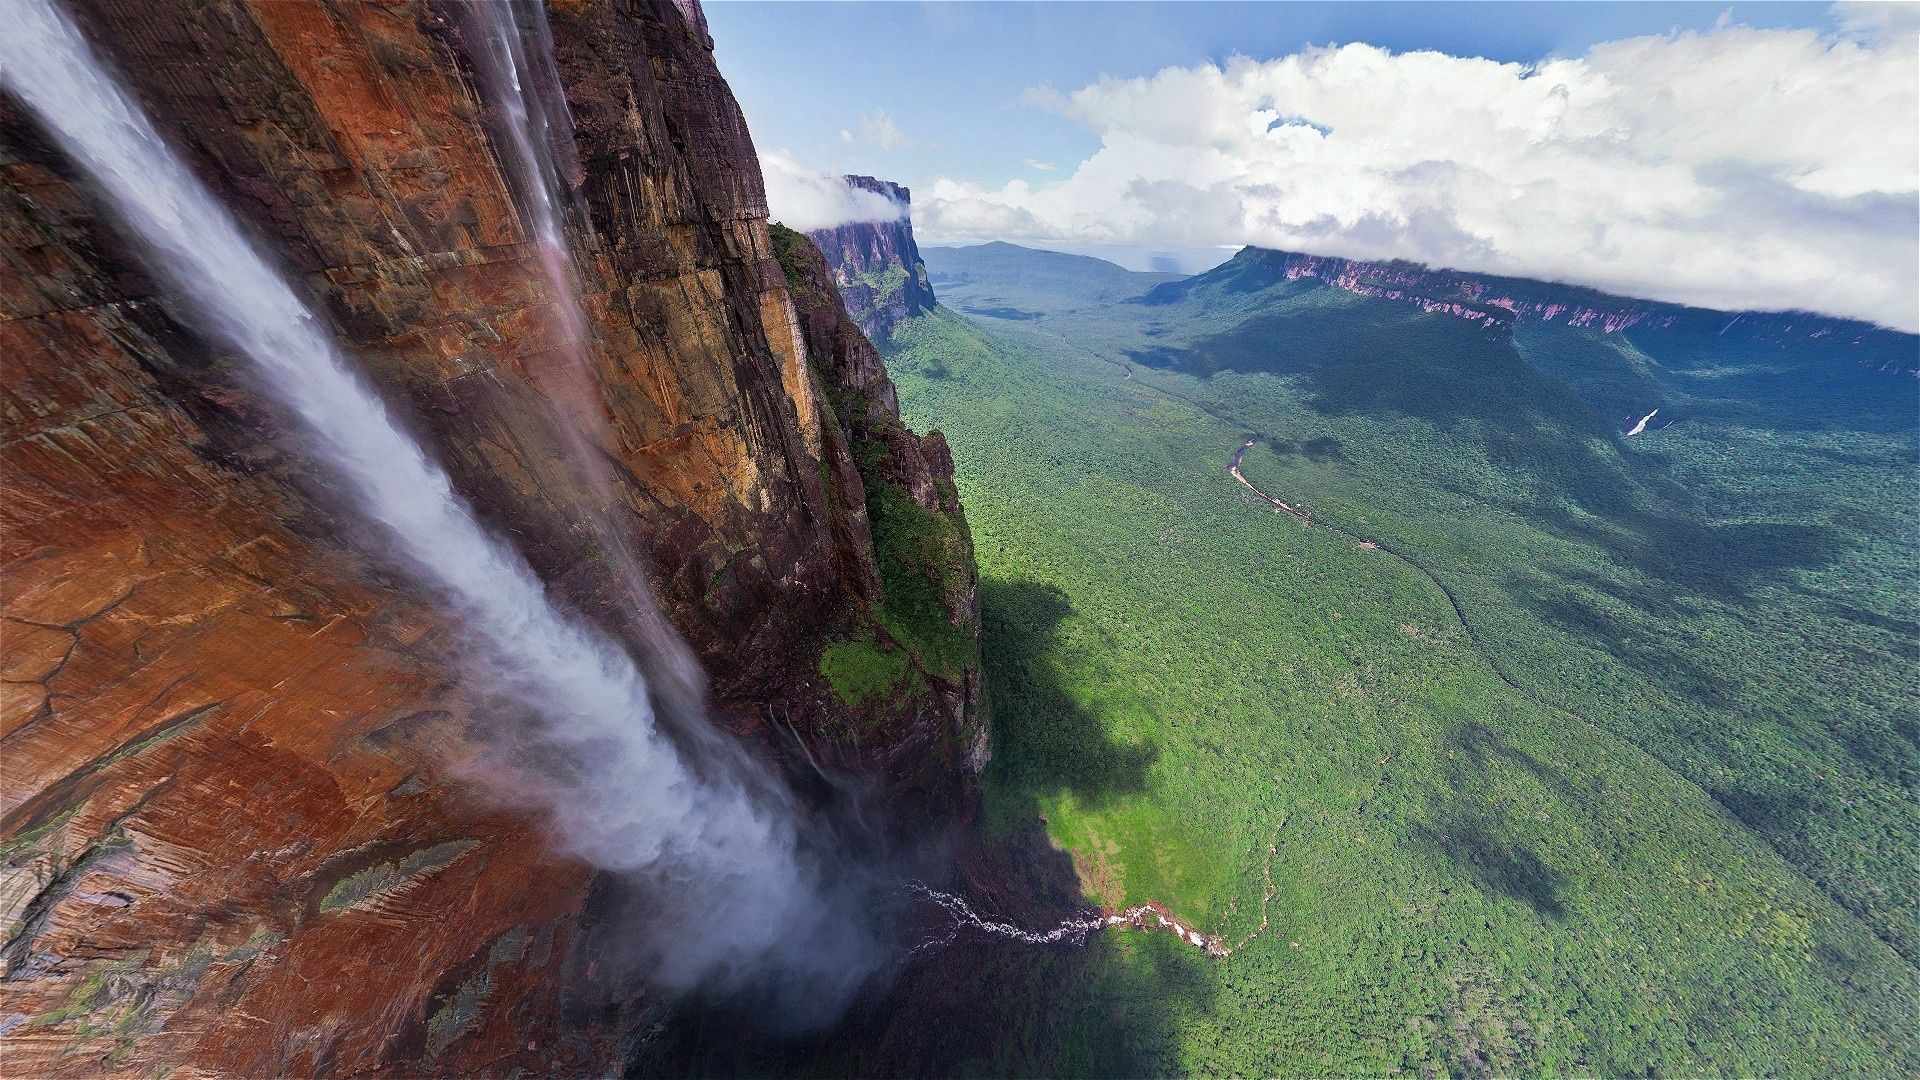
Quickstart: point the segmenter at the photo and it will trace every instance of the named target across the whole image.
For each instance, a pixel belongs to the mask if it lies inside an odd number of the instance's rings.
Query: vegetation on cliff
[[[1380,349],[1292,353],[1280,333],[1208,346],[1210,380],[1085,321],[1003,320],[990,331],[942,311],[902,326],[888,355],[908,419],[949,432],[981,560],[987,702],[997,725],[985,796],[990,838],[1018,847],[1036,822],[1070,853],[1087,894],[1110,905],[1157,898],[1206,931],[1252,941],[1224,963],[1134,941],[1016,974],[989,949],[956,1024],[1018,1033],[973,1066],[999,1072],[1661,1073],[1875,1074],[1920,1063],[1908,1024],[1920,978],[1881,934],[1894,924],[1854,907],[1779,838],[1730,815],[1706,767],[1750,771],[1743,787],[1845,783],[1889,838],[1829,851],[1910,851],[1896,808],[1872,800],[1865,761],[1898,769],[1899,749],[1818,749],[1802,724],[1763,732],[1755,717],[1827,718],[1835,736],[1888,711],[1893,699],[1792,703],[1809,692],[1892,693],[1904,667],[1891,633],[1866,616],[1901,595],[1884,558],[1900,529],[1899,462],[1912,460],[1911,432],[1832,423],[1793,458],[1845,472],[1831,520],[1854,526],[1822,572],[1792,535],[1728,519],[1759,476],[1726,448],[1765,438],[1700,424],[1696,441],[1622,445],[1576,394],[1465,324],[1318,289],[1298,325],[1337,316]],[[1657,576],[1604,609],[1646,651],[1609,654],[1582,640],[1560,605],[1495,600],[1501,588],[1601,589],[1627,571]],[[1245,458],[1249,475],[1381,547],[1278,513],[1224,473],[1250,429],[1264,436]],[[1887,684],[1817,675],[1818,660],[1765,645],[1810,634],[1848,642],[1835,661],[1886,672]],[[860,1068],[950,1068],[934,1045],[897,1037]],[[1844,369],[1830,393],[1802,380],[1800,394],[1825,402],[1868,394]],[[1715,745],[1734,729],[1669,712],[1710,707],[1736,719],[1747,743]],[[1855,628],[1817,630],[1803,621],[1844,602]],[[1628,528],[1640,538],[1623,561],[1599,541]],[[1270,874],[1270,928],[1254,934]],[[1520,512],[1551,497],[1566,514]],[[1738,581],[1737,592],[1710,592],[1715,575]],[[1779,691],[1748,690],[1764,668]],[[1276,366],[1236,371],[1241,354]]]
[[[845,636],[827,643],[820,654],[820,670],[844,706],[867,711],[876,703],[897,709],[925,690],[927,678],[969,693],[977,663],[977,622],[973,607],[975,573],[971,541],[941,434],[916,435],[899,421],[892,384],[873,346],[849,320],[823,256],[807,237],[776,223],[770,226],[772,245],[807,331],[809,359],[856,464],[859,492],[835,492],[835,498],[855,502],[869,529],[881,596]]]

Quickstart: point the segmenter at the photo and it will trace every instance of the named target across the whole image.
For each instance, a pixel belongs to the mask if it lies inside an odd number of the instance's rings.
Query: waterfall
[[[454,22],[492,115],[489,127],[515,191],[556,318],[552,344],[562,376],[571,381],[576,414],[558,416],[553,426],[575,476],[600,500],[597,506],[575,508],[582,522],[594,530],[600,551],[610,557],[621,587],[617,596],[641,647],[656,705],[665,709],[678,737],[694,739],[713,752],[721,751],[704,720],[704,673],[655,602],[621,518],[616,483],[595,441],[607,430],[593,358],[593,339],[574,270],[563,207],[574,200],[567,176],[578,169],[571,118],[553,56],[551,33],[544,5],[520,0],[501,0],[453,6]],[[590,226],[583,210],[575,215],[584,230]]]
[[[654,882],[647,953],[655,985],[747,987],[771,980],[801,992],[799,1006],[832,1011],[870,969],[859,957],[872,951],[869,929],[840,903],[822,903],[823,873],[800,847],[793,811],[772,783],[735,765],[712,776],[698,775],[656,724],[645,678],[619,643],[550,603],[542,583],[518,552],[482,526],[440,466],[406,433],[290,285],[249,241],[236,221],[175,155],[52,0],[14,0],[0,44],[0,85],[23,104],[92,181],[145,251],[148,269],[172,286],[215,336],[249,359],[257,386],[296,423],[307,451],[386,539],[386,556],[450,612],[478,660],[474,673],[539,716],[538,738],[568,763],[541,797],[564,843],[595,866]]]
[[[472,42],[468,51],[486,88],[488,100],[499,113],[498,134],[507,158],[506,165],[517,178],[549,291],[560,312],[562,341],[558,343],[572,365],[583,366],[589,342],[587,323],[570,270],[570,254],[557,196],[568,188],[552,153],[557,134],[571,143],[571,119],[563,116],[556,121],[551,103],[564,101],[551,60],[550,36],[543,7],[528,6],[524,18],[534,36],[535,50],[530,54],[520,18],[521,5],[514,0],[461,6],[455,10]]]

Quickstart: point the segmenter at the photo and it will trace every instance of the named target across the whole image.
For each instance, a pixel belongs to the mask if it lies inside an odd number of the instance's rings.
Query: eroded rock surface
[[[851,503],[857,491],[861,500],[848,519],[852,534],[845,542],[860,551],[859,531],[871,535],[881,587],[870,610],[873,625],[837,645],[844,650],[871,640],[886,655],[896,649],[909,655],[898,682],[863,705],[870,725],[885,725],[885,718],[909,701],[926,701],[921,686],[928,686],[947,717],[925,728],[928,735],[958,733],[957,748],[975,770],[986,763],[986,725],[972,721],[979,697],[978,632],[978,578],[970,534],[955,487],[952,453],[940,431],[916,435],[900,421],[897,393],[874,346],[851,319],[826,258],[806,236],[774,224],[773,244],[788,279],[807,354],[830,412],[826,439],[851,451],[832,456],[853,466],[829,477],[830,497]],[[834,655],[826,656],[826,672],[835,674]]]
[[[849,223],[808,233],[825,257],[833,280],[854,323],[873,341],[885,340],[903,320],[933,309],[936,299],[912,231],[910,190],[900,185],[867,176],[850,175],[843,178],[851,187],[885,196],[900,208],[899,218],[890,221]]]
[[[498,807],[459,766],[508,715],[467,689],[445,619],[365,551],[366,534],[246,381],[245,360],[216,351],[146,274],[83,180],[13,103],[0,98],[0,559],[0,756],[6,774],[0,815],[0,1054],[10,1075],[300,1075],[378,1071],[592,1071],[613,1061],[647,992],[594,958],[594,874],[549,850],[538,820]],[[818,753],[864,768],[889,790],[931,792],[963,782],[979,751],[970,559],[941,441],[913,439],[868,373],[834,376],[866,342],[821,336],[775,257],[755,152],[692,3],[554,4],[555,55],[575,125],[569,231],[594,342],[582,373],[556,344],[559,318],[449,4],[310,0],[76,0],[69,6],[182,154],[261,238],[495,528],[512,538],[562,599],[633,643],[645,637],[608,545],[628,540],[710,677],[715,719],[771,748],[770,707]],[[886,627],[891,564],[875,555],[865,494],[882,477],[950,527],[945,576],[924,574],[953,633],[932,660]],[[909,659],[885,693],[851,698],[829,676],[834,645],[854,642]],[[864,470],[852,451],[875,430],[885,459]],[[858,433],[830,393],[861,401]]]

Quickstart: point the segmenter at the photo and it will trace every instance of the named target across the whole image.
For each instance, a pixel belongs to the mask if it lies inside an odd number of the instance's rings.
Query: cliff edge
[[[599,955],[603,884],[588,867],[553,852],[538,821],[480,793],[463,765],[504,717],[465,680],[445,617],[366,552],[363,532],[243,372],[146,273],[99,198],[16,103],[0,97],[0,615],[0,760],[0,1038],[10,1075],[602,1072],[616,1062],[649,998],[644,981]],[[643,653],[654,646],[608,538],[629,538],[664,611],[710,676],[708,713],[770,758],[789,751],[840,763],[884,792],[927,799],[968,781],[980,750],[971,558],[941,441],[912,437],[860,367],[872,349],[841,325],[822,337],[815,281],[797,289],[777,257],[755,152],[692,0],[552,6],[553,57],[573,122],[565,226],[590,341],[581,373],[554,343],[563,302],[552,294],[454,3],[338,4],[317,0],[70,0],[68,8],[180,153],[270,251],[495,531],[512,539],[560,600]]]
[[[886,221],[849,223],[808,233],[825,258],[848,312],[861,331],[871,340],[884,340],[903,320],[933,309],[936,300],[912,230],[910,189],[867,176],[850,175],[843,178],[850,187],[883,195],[900,208],[897,218]]]

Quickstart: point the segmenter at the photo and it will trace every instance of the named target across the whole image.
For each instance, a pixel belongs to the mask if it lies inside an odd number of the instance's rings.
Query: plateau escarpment
[[[1769,346],[1811,345],[1857,349],[1861,362],[1890,374],[1920,377],[1920,360],[1909,347],[1913,337],[1858,321],[1798,312],[1726,312],[1617,296],[1584,287],[1435,268],[1404,261],[1368,261],[1247,247],[1222,266],[1188,279],[1160,285],[1138,301],[1148,306],[1165,306],[1212,295],[1217,301],[1236,296],[1240,305],[1288,283],[1318,284],[1363,296],[1385,299],[1493,327],[1537,323],[1613,334],[1629,330],[1703,334]]]
[[[986,763],[987,746],[985,725],[967,725],[979,696],[977,645],[979,612],[978,583],[970,535],[954,483],[954,464],[946,440],[938,430],[917,436],[901,422],[897,393],[874,346],[851,319],[822,253],[804,235],[774,224],[771,240],[790,286],[807,355],[836,425],[826,425],[829,440],[849,448],[835,457],[854,466],[827,477],[831,498],[848,500],[854,512],[846,517],[854,550],[865,550],[860,534],[863,524],[876,556],[880,590],[871,608],[872,622],[822,654],[822,669],[844,701],[857,709],[878,701],[885,716],[901,706],[895,699],[903,688],[915,699],[930,685],[957,722],[942,729],[967,732],[966,758],[976,769]]]
[[[936,300],[912,230],[909,188],[868,176],[850,175],[843,179],[852,188],[885,196],[899,208],[898,216],[890,220],[853,222],[816,230],[808,234],[826,258],[835,283],[855,324],[872,340],[885,340],[903,320],[932,309]]]
[[[606,883],[551,849],[539,822],[474,791],[488,737],[516,724],[515,708],[471,687],[445,616],[366,553],[367,533],[232,357],[152,278],[92,188],[15,101],[0,96],[0,356],[5,356],[0,749],[7,771],[0,829],[0,1031],[9,1072],[309,1075],[326,1072],[596,1070],[617,1056],[645,977],[602,956]],[[502,119],[478,87],[458,5],[77,0],[72,12],[191,166],[258,235],[495,531],[510,538],[559,598],[664,672],[672,661],[622,573],[630,548],[711,680],[710,714],[739,734],[773,744],[772,716],[816,754],[871,774],[885,790],[933,798],[964,782],[979,758],[971,561],[941,442],[914,439],[858,364],[859,337],[824,339],[776,257],[753,147],[692,4],[558,6],[551,44],[570,115],[565,228],[589,343],[577,358],[563,347],[565,315],[500,144]],[[837,410],[855,398],[868,425],[855,438]],[[655,694],[696,699],[701,688],[666,680]]]

